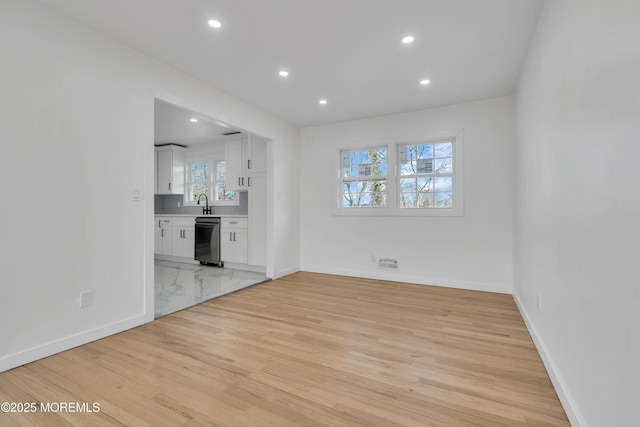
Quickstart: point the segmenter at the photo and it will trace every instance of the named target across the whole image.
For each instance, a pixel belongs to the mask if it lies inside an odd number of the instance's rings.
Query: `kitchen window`
[[[425,138],[388,141],[371,148],[341,150],[339,179],[338,204],[333,214],[342,215],[369,216],[463,216],[463,135],[462,130],[431,135]]]
[[[208,197],[210,205],[238,205],[239,203],[237,192],[226,189],[225,176],[225,161],[212,159],[195,159],[187,163],[186,180],[185,205],[197,205],[198,198],[201,198],[201,205],[205,200],[202,194]]]

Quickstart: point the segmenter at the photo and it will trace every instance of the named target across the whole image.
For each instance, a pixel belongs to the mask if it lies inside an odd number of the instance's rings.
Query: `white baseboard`
[[[0,372],[6,371],[78,346],[130,329],[145,324],[144,315],[139,315],[127,319],[106,325],[98,328],[73,335],[63,338],[16,353],[1,357],[0,360]]]
[[[224,267],[232,269],[247,271],[262,273],[266,273],[266,267],[262,266],[255,266],[247,264],[227,262],[224,262]],[[165,255],[159,255],[157,254],[153,256],[155,260],[171,261],[196,265],[200,265],[200,262],[198,260],[194,260],[190,258],[180,257]]]
[[[165,255],[155,254],[153,259],[160,260],[178,262],[198,265],[201,263],[200,262],[191,258],[173,256],[169,255]]]
[[[398,272],[370,271],[365,271],[346,269],[336,269],[306,265],[301,268],[302,271],[346,276],[398,282],[461,289],[489,292],[507,294],[511,294],[513,290],[511,287],[485,283],[476,282],[458,281],[422,276],[404,275]]]
[[[290,274],[292,274],[297,272],[301,269],[297,266],[292,266],[294,267],[290,267],[282,269],[281,269],[275,272],[273,280]]]
[[[236,270],[249,271],[259,273],[265,273],[267,268],[259,266],[254,266],[247,264],[242,264],[227,262],[224,263],[224,268],[232,269]]]
[[[558,374],[552,359],[543,342],[538,334],[516,292],[514,292],[513,297],[522,317],[550,378],[561,403],[572,427],[579,427],[587,425],[581,421],[582,418],[574,408],[577,407],[567,390],[564,382]]]

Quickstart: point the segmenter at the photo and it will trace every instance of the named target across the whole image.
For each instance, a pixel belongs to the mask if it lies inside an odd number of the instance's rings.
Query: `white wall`
[[[175,70],[108,39],[29,0],[5,0],[0,3],[0,138],[2,149],[0,176],[3,183],[2,236],[0,243],[0,326],[0,371],[153,319],[153,104],[155,96],[274,140],[268,149],[274,172],[269,176],[268,213],[268,275],[277,276],[298,267],[298,180],[295,167],[299,150],[298,129]],[[78,307],[79,290],[94,289],[94,305],[82,309]],[[145,197],[141,203],[131,201],[132,188],[142,188]]]
[[[503,292],[512,292],[512,216],[513,190],[512,151],[514,136],[514,104],[512,96],[415,112],[301,129],[301,270]],[[373,144],[380,140],[429,137],[439,133],[460,129],[464,130],[464,198],[464,217],[349,217],[332,215],[332,209],[337,203],[337,181],[340,149]],[[398,257],[401,271],[383,274],[372,260],[372,255]]]
[[[521,78],[517,100],[515,251],[515,294],[574,426],[637,426],[640,376],[640,283],[638,269],[640,257],[640,142],[640,3],[635,0],[564,0],[547,2]],[[538,311],[536,300],[539,293],[542,299],[542,309]]]

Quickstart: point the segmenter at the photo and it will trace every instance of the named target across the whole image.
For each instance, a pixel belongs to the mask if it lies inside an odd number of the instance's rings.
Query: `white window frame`
[[[186,159],[185,176],[185,190],[183,200],[183,205],[185,206],[204,206],[205,201],[202,197],[199,205],[197,203],[197,201],[190,200],[191,192],[191,165],[197,163],[208,164],[208,168],[210,173],[207,183],[209,202],[209,206],[238,206],[240,203],[240,196],[238,192],[234,190],[236,196],[234,200],[220,200],[210,197],[212,195],[216,195],[217,180],[217,162],[226,161],[225,159],[215,158],[208,156],[195,156]]]
[[[336,203],[333,210],[333,215],[346,216],[396,216],[407,217],[411,216],[426,217],[459,217],[464,216],[464,131],[458,130],[432,133],[424,137],[407,137],[379,138],[363,143],[339,149],[337,154],[338,162],[337,168]],[[404,145],[411,145],[436,143],[442,141],[453,141],[453,149],[452,160],[453,164],[452,203],[452,208],[400,208],[400,191],[399,146]],[[342,207],[342,151],[357,151],[386,146],[387,152],[386,203],[386,207]]]
[[[388,163],[389,165],[388,158],[389,154],[387,145],[377,145],[375,146],[362,147],[350,149],[341,149],[340,152],[339,186],[340,200],[340,208],[346,210],[360,210],[367,209],[376,210],[385,209],[388,205]],[[387,151],[386,155],[387,159],[387,175],[382,176],[380,175],[372,175],[368,176],[366,175],[350,178],[342,176],[342,172],[344,168],[342,154],[348,152],[361,151],[378,150],[380,149],[386,149]],[[384,181],[385,185],[385,206],[371,206],[349,207],[344,207],[344,195],[343,191],[345,182],[356,181],[375,181],[373,180]]]

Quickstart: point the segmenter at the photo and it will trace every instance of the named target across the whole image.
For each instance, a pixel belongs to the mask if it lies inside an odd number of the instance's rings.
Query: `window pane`
[[[417,180],[417,191],[421,192],[432,191],[433,191],[433,178],[429,177],[418,177]]]
[[[418,207],[421,208],[432,208],[434,205],[434,194],[432,193],[420,193],[418,196]]]
[[[416,167],[415,166],[415,161],[411,161],[411,162],[404,163],[400,165],[400,171],[401,175],[414,175]]]
[[[208,185],[209,170],[207,162],[195,162],[190,164],[190,187],[191,189],[190,193],[191,201],[197,201],[201,194],[205,194],[208,195],[208,190],[207,183]]]
[[[400,194],[400,207],[403,208],[415,208],[416,206],[416,193],[404,193],[404,192]]]
[[[204,201],[204,197],[202,197],[203,194],[208,196],[208,193],[207,188],[198,187],[194,185],[193,184],[191,194],[192,198],[191,201],[197,201],[201,196]]]
[[[449,176],[445,177],[434,177],[435,183],[434,187],[435,191],[451,191],[452,189],[452,177]]]
[[[208,165],[205,163],[191,163],[191,182],[205,182],[209,174],[208,169]]]
[[[452,157],[453,151],[453,146],[452,142],[443,142],[445,143],[440,143],[434,144],[434,157],[437,158],[441,158]]]
[[[445,159],[435,159],[434,162],[434,172],[437,173],[451,173],[452,171],[452,160],[451,158],[447,158]]]
[[[342,152],[342,177],[348,177],[385,176],[387,171],[386,158],[386,148]]]
[[[401,193],[402,192],[410,192],[414,193],[417,191],[416,188],[416,178],[405,178],[400,180]]]
[[[432,158],[433,156],[433,149],[434,145],[432,144],[422,144],[420,145],[414,147],[414,148],[416,152],[416,158],[421,159]]]
[[[225,163],[226,162],[222,161],[217,163],[217,174],[216,178],[218,182],[224,182],[225,180]]]
[[[386,206],[386,180],[365,180],[363,181],[352,181],[343,183],[343,207],[349,207]]]
[[[446,192],[444,193],[435,193],[435,207],[438,208],[451,208],[453,205],[452,200],[453,200],[451,192]]]

